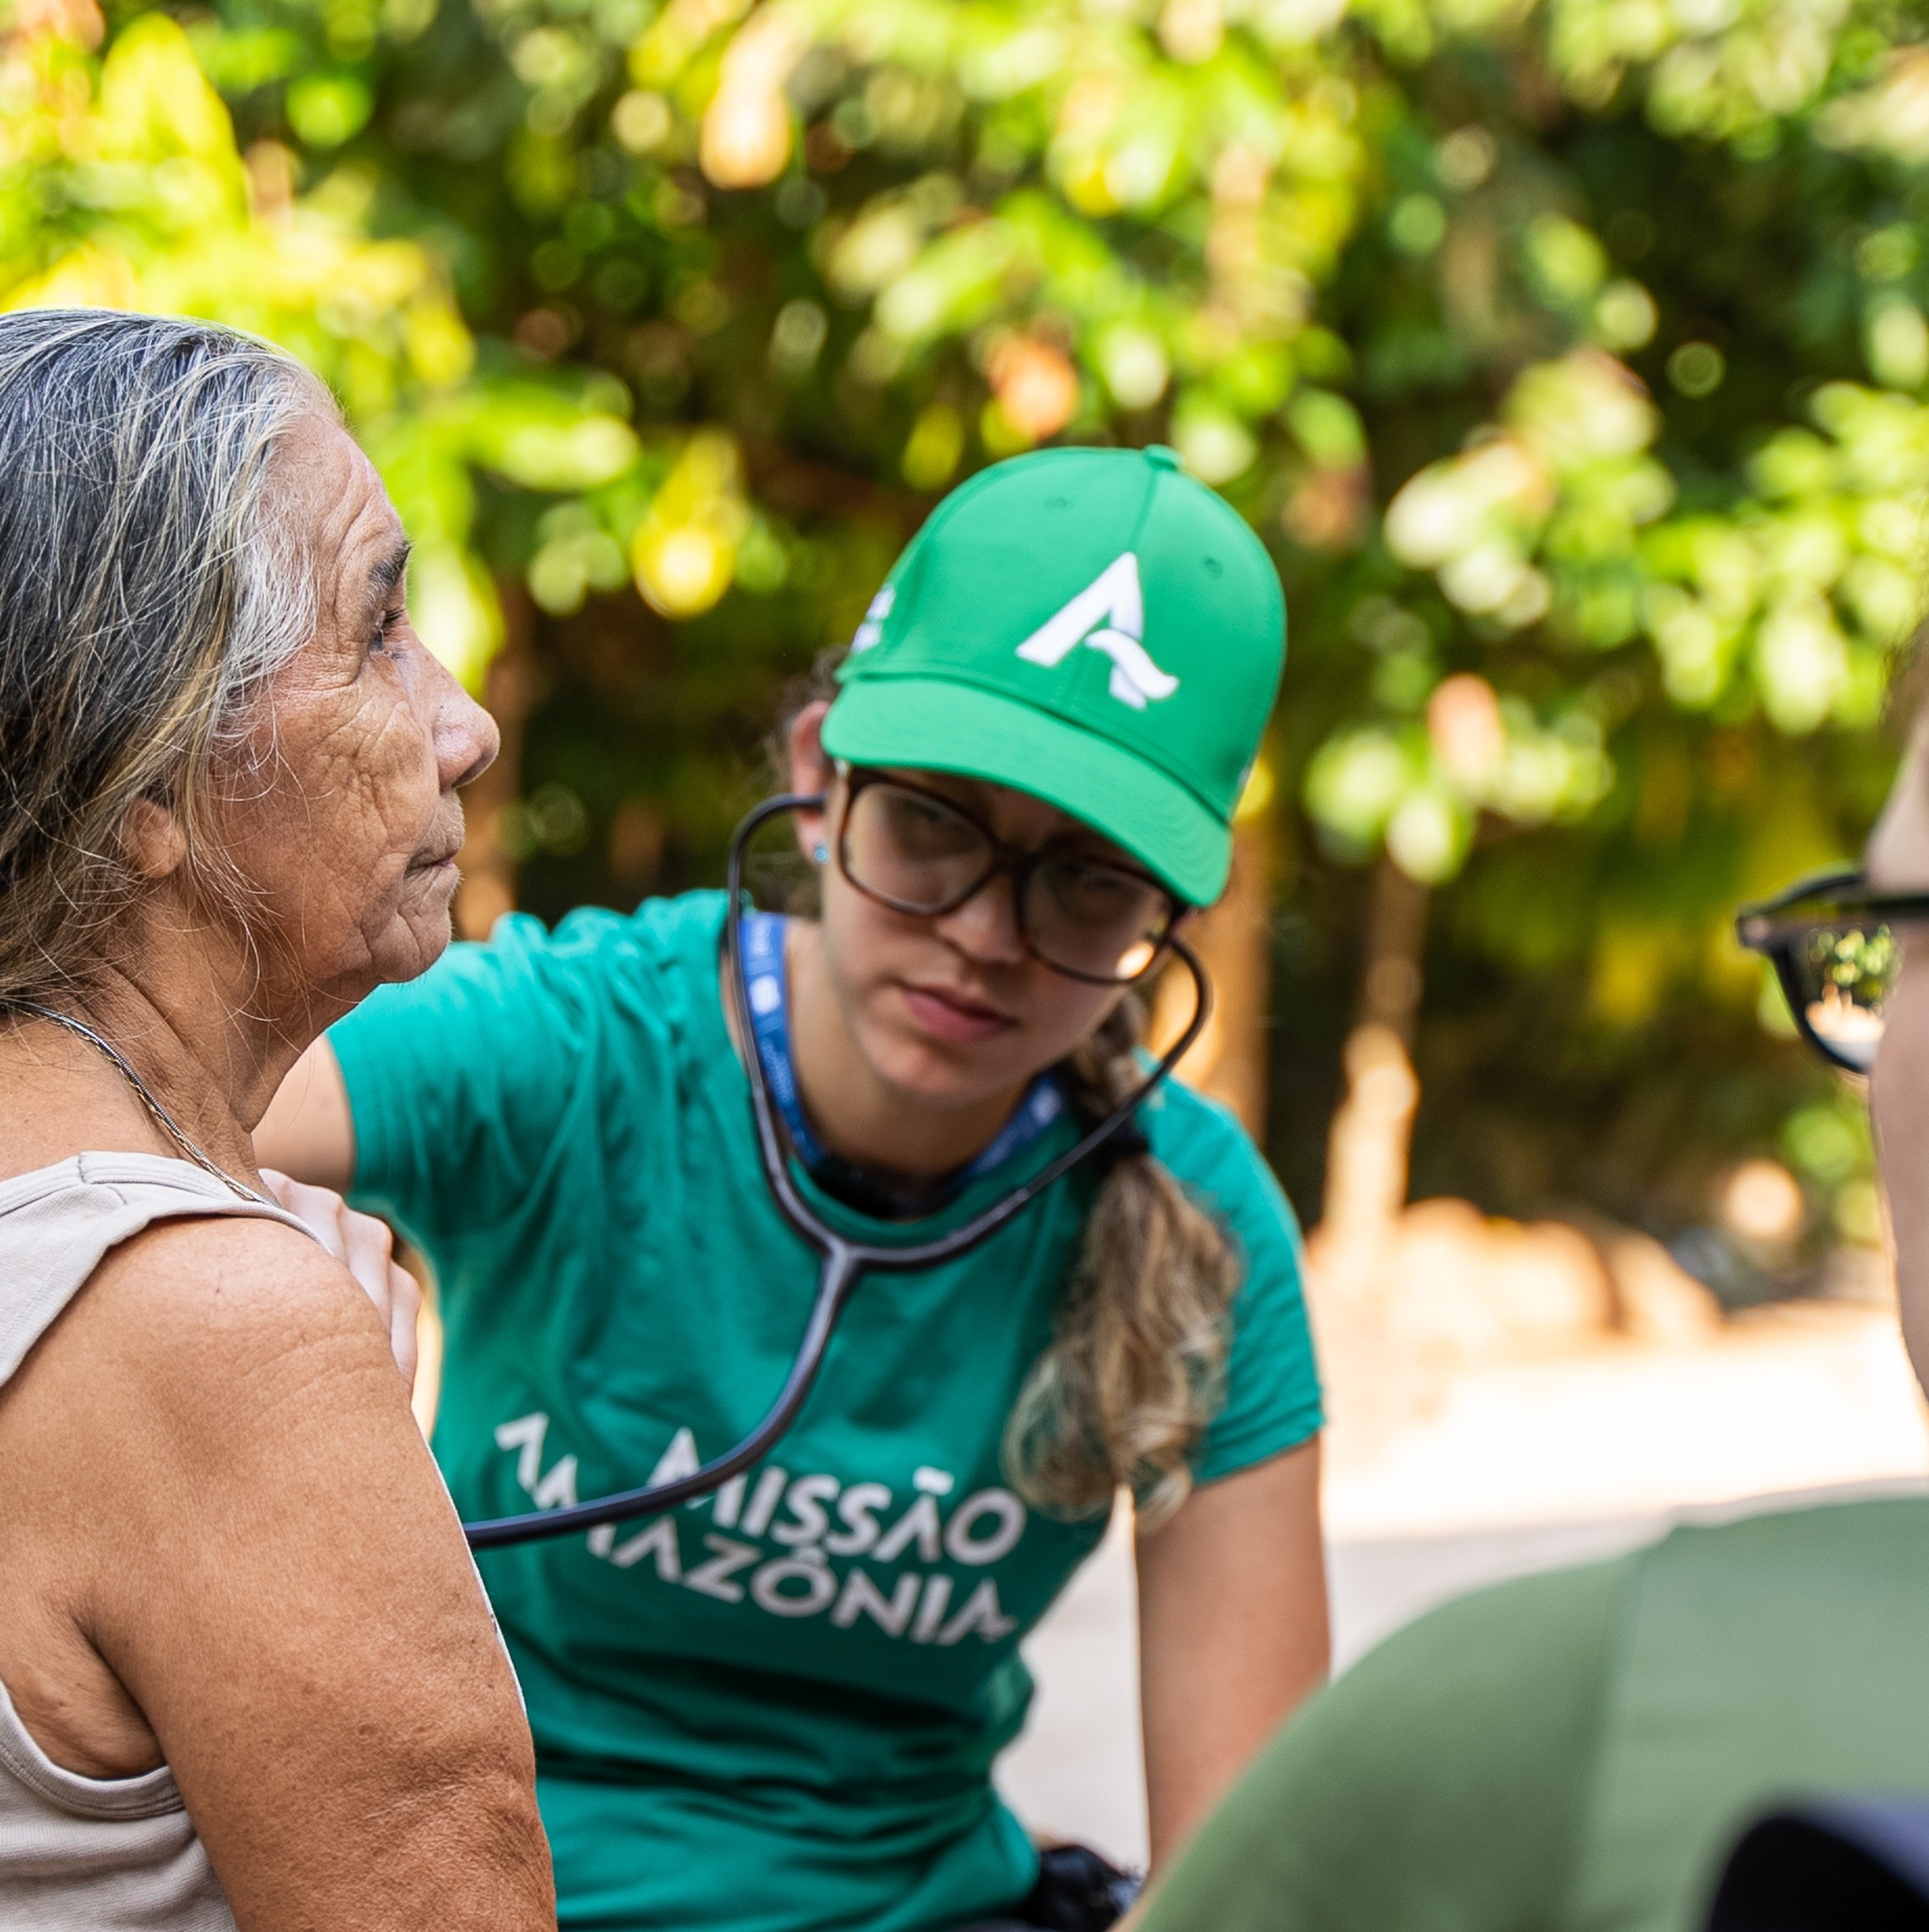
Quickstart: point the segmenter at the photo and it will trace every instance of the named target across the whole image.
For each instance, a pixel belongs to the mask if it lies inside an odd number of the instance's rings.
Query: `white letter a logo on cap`
[[[1080,644],[1101,651],[1112,660],[1108,687],[1111,695],[1136,710],[1174,694],[1180,680],[1160,669],[1143,646],[1143,598],[1136,554],[1126,551],[1017,648],[1018,658],[1048,668],[1057,667]]]

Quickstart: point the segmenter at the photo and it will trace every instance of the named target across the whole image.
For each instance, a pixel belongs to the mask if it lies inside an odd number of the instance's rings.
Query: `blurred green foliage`
[[[1713,1176],[1742,1150],[1786,1160],[1810,1190],[1816,1242],[1870,1232],[1868,1146],[1850,1100],[1803,1066],[1756,970],[1727,938],[1733,903],[1856,848],[1893,766],[1882,692],[1922,608],[1922,506],[1929,483],[1929,13],[1903,0],[217,0],[214,6],[0,0],[0,302],[116,302],[212,314],[287,341],[334,382],[415,530],[424,634],[478,686],[508,622],[534,666],[520,800],[496,826],[539,911],[712,879],[782,682],[851,631],[892,554],[939,493],[980,464],[1049,440],[1171,442],[1251,520],[1280,561],[1293,639],[1268,767],[1283,859],[1272,1152],[1310,1210],[1356,978],[1366,878],[1381,854],[1433,889],[1414,1181],[1517,1213],[1581,1200],[1672,1234],[1707,1218]]]

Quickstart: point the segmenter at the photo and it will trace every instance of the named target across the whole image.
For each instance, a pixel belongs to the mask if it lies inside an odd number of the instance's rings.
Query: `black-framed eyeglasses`
[[[1096,857],[1072,840],[1056,838],[1030,850],[1012,847],[953,800],[881,771],[859,767],[848,773],[836,856],[842,874],[864,896],[901,914],[935,917],[956,910],[999,876],[1010,876],[1016,928],[1028,951],[1053,970],[1088,983],[1119,985],[1139,980],[1159,962],[1186,907],[1156,880],[1127,866]]]
[[[1770,901],[1741,909],[1735,928],[1740,944],[1771,961],[1796,1028],[1807,1043],[1832,1065],[1860,1075],[1870,1071],[1882,1035],[1885,1006],[1902,962],[1898,928],[1929,921],[1929,891],[1893,892],[1873,889],[1862,872],[1846,867],[1802,880]]]

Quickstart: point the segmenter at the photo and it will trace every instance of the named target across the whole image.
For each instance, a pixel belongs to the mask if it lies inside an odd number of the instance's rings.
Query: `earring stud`
[[[820,842],[814,849],[813,856],[814,862],[820,866],[826,864],[830,855],[827,845]]]

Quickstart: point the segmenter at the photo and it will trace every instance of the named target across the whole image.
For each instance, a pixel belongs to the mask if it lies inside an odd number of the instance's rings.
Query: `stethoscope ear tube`
[[[763,1459],[794,1421],[818,1375],[842,1310],[865,1272],[907,1272],[953,1260],[983,1242],[1125,1126],[1149,1096],[1169,1076],[1203,1031],[1212,1009],[1211,988],[1202,962],[1184,940],[1169,937],[1166,944],[1195,981],[1196,1006],[1189,1024],[1138,1087],[1072,1146],[1028,1181],[954,1230],[922,1242],[887,1245],[849,1241],[821,1220],[796,1186],[754,1040],[740,930],[746,904],[742,872],[749,840],[770,819],[786,812],[824,808],[822,795],[786,794],[764,801],[744,818],[732,836],[727,870],[726,976],[751,1093],[760,1154],[767,1185],[788,1220],[823,1256],[818,1287],[803,1336],[777,1398],[754,1428],[729,1450],[686,1476],[563,1507],[464,1524],[470,1548],[487,1550],[542,1540],[663,1512],[710,1493]]]

